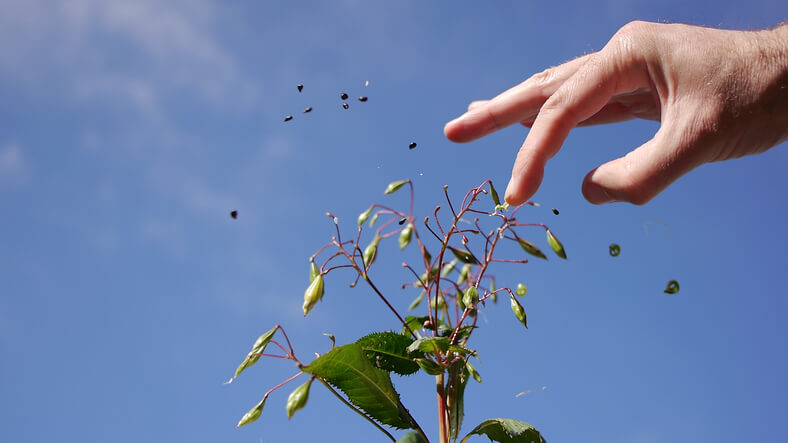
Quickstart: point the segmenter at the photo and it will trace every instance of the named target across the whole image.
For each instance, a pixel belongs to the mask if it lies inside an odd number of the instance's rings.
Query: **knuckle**
[[[555,75],[555,68],[548,68],[544,70],[531,76],[527,81],[528,83],[536,85],[540,85],[549,83],[553,79]]]

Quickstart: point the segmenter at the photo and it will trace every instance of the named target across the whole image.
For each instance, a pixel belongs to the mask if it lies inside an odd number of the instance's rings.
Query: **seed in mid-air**
[[[342,92],[340,96],[342,100],[344,100],[348,99],[348,94],[344,92]]]
[[[293,119],[293,116],[291,115],[289,115],[284,118],[285,123],[286,122],[289,121]]]
[[[237,219],[238,211],[236,210],[232,210],[230,213],[230,214],[233,219]]]
[[[297,88],[300,93],[303,89],[303,84],[298,84],[297,87]]]
[[[555,208],[552,208],[552,212],[556,215],[559,215],[559,211]]]
[[[302,112],[304,113],[308,113],[312,111],[312,107],[308,107]]]
[[[358,99],[360,102],[365,102],[369,99],[365,96],[362,96],[358,97]]]
[[[407,218],[401,218],[398,222],[399,225],[403,225],[407,220]]]
[[[349,107],[348,103],[343,103],[342,106],[344,109],[348,109]]]
[[[411,142],[409,145],[409,149],[411,149],[411,150],[417,147],[417,143],[415,142]]]

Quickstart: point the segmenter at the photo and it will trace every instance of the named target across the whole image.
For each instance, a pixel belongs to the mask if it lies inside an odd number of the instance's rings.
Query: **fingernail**
[[[604,204],[614,202],[617,200],[609,194],[606,189],[601,186],[595,185],[591,186],[587,187],[585,194],[586,199],[593,204]]]

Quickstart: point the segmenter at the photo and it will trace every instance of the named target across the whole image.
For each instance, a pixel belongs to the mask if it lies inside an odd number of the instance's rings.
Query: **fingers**
[[[444,130],[446,137],[455,142],[466,142],[474,140],[511,125],[523,121],[533,121],[540,108],[545,102],[566,80],[572,76],[589,56],[583,56],[535,75],[522,83],[502,93],[489,101],[477,101],[470,104],[466,113],[446,124]]]
[[[617,46],[610,46],[588,58],[584,64],[552,94],[542,107],[533,125],[516,158],[512,173],[512,177],[506,191],[506,201],[513,205],[522,204],[534,194],[541,183],[546,162],[556,154],[572,128],[600,112],[614,95],[648,85],[648,76],[642,61],[630,51],[624,51]]]

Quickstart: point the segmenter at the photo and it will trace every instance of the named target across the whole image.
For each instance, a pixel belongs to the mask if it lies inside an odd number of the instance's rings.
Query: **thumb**
[[[617,201],[629,202],[638,205],[643,205],[652,199],[673,182],[703,162],[693,154],[693,145],[689,144],[682,145],[679,140],[669,140],[664,134],[668,132],[661,129],[654,138],[622,157],[599,166],[587,174],[582,185],[582,191],[586,199],[593,204],[602,204]]]

